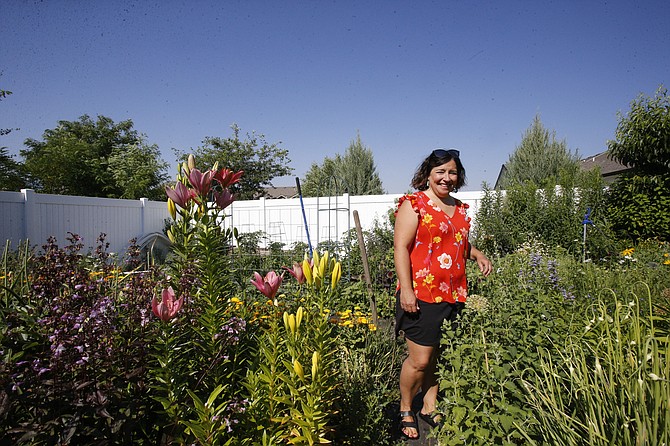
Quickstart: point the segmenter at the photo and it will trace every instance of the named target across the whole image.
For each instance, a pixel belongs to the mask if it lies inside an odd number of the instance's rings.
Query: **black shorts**
[[[415,313],[407,313],[399,305],[399,290],[396,294],[396,313],[395,330],[396,336],[402,335],[406,338],[420,345],[427,346],[438,346],[440,342],[442,325],[444,321],[454,322],[466,304],[462,302],[450,303],[449,302],[433,303],[418,301],[419,311]]]

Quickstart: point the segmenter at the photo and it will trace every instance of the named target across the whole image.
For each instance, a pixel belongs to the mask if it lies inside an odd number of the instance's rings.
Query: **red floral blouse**
[[[413,209],[418,215],[419,222],[414,244],[410,251],[411,272],[413,279],[413,288],[417,299],[430,303],[449,302],[465,302],[467,298],[467,285],[465,269],[468,249],[468,237],[470,226],[470,219],[466,212],[468,205],[457,200],[454,214],[451,218],[423,192],[419,191],[413,194],[408,194],[400,198],[398,208],[409,199]]]

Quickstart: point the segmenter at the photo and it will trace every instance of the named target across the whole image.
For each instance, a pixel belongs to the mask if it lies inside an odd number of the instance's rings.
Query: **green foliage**
[[[576,175],[579,170],[578,155],[570,153],[565,141],[557,141],[555,133],[545,129],[538,114],[536,115],[530,128],[524,133],[521,143],[510,156],[508,161],[505,165],[505,172],[502,179],[501,188],[507,188],[515,184],[533,183],[537,186],[545,185],[548,179],[552,183],[551,178],[556,178],[563,172],[568,175]]]
[[[633,400],[616,405],[624,397],[623,389],[638,378],[621,359],[611,353],[628,349],[645,348],[643,339],[635,345],[624,341],[623,331],[617,332],[611,322],[619,307],[608,288],[625,297],[642,289],[639,280],[651,285],[644,302],[661,301],[652,320],[649,309],[627,316],[621,312],[619,320],[642,327],[653,322],[659,340],[667,339],[667,303],[670,296],[670,255],[667,244],[655,244],[626,250],[608,265],[579,262],[562,250],[536,243],[526,245],[516,253],[494,260],[496,272],[487,279],[472,279],[466,310],[455,331],[445,333],[440,371],[441,398],[437,406],[447,422],[439,435],[440,444],[559,444],[590,444],[588,435],[579,443],[567,442],[572,434],[567,428],[583,424],[597,410],[603,424],[594,426],[594,431],[605,432],[623,426],[617,417],[625,407],[629,418],[647,411]],[[567,365],[577,346],[585,352],[587,370],[595,370],[595,352],[609,354],[612,370],[617,368],[624,373],[609,374],[608,389],[599,384],[570,385]],[[668,403],[667,387],[655,387],[663,390],[652,399],[646,398],[644,403],[650,410]],[[664,356],[649,362],[667,368],[667,362]],[[658,411],[654,416],[663,425],[668,419]],[[597,402],[606,395],[612,395],[612,401]],[[591,324],[590,335],[584,336],[584,327]],[[601,367],[606,371],[605,362],[600,354]],[[593,330],[595,322],[602,324],[599,329]],[[563,421],[558,424],[554,418],[560,415]],[[615,441],[601,444],[623,444]],[[567,418],[575,418],[569,426]]]
[[[314,196],[339,195],[346,192],[352,195],[366,195],[383,194],[382,183],[375,166],[372,150],[363,145],[359,134],[356,139],[351,141],[345,152],[344,156],[336,155],[334,159],[326,157],[320,167],[315,162],[307,173],[301,187],[304,196]]]
[[[292,174],[292,169],[289,164],[288,150],[280,148],[278,143],[271,144],[266,141],[264,135],[248,134],[244,140],[240,140],[240,128],[236,125],[232,125],[233,136],[228,138],[214,137],[208,137],[203,141],[203,145],[191,151],[199,164],[212,166],[217,163],[234,171],[243,171],[244,174],[239,183],[231,186],[231,190],[235,195],[236,199],[245,200],[255,199],[264,196],[266,187],[270,186],[274,178]],[[181,161],[186,161],[188,153],[177,152]]]
[[[608,190],[606,203],[608,220],[619,238],[633,242],[649,239],[670,240],[670,174],[641,176],[632,174],[620,177]]]
[[[8,96],[12,94],[12,92],[7,90],[4,90],[0,89],[0,102]],[[7,134],[16,129],[8,128],[0,128],[0,136],[7,135]]]
[[[652,310],[640,308],[640,304],[651,305],[652,294],[648,288],[642,300],[635,293],[629,301],[615,298],[613,304],[602,298],[595,303],[591,312],[592,318],[585,324],[580,324],[564,342],[539,349],[539,367],[530,370],[524,381],[529,399],[537,418],[536,435],[525,434],[532,444],[593,445],[661,445],[670,442],[670,412],[666,409],[670,398],[670,346],[667,329],[659,330],[653,321],[659,316],[645,317],[644,313]]]
[[[165,179],[166,164],[160,159],[156,146],[147,146],[143,137],[134,130],[132,121],[128,120],[117,123],[105,116],[98,116],[96,122],[84,114],[77,121],[59,121],[57,128],[44,130],[42,142],[29,137],[24,143],[28,148],[21,151],[29,185],[37,191],[47,193],[115,198],[126,197],[160,197],[158,191]],[[140,164],[142,172],[132,172]]]
[[[614,249],[612,245],[603,204],[603,183],[598,173],[591,171],[572,175],[562,171],[555,183],[548,182],[544,188],[538,189],[534,183],[513,184],[505,191],[496,191],[486,188],[477,214],[473,237],[475,245],[486,252],[501,255],[513,252],[528,240],[537,240],[551,246],[560,246],[571,252],[577,257],[582,257],[584,250],[592,257],[599,257]],[[596,225],[587,225],[586,245],[584,245],[584,217],[590,208],[590,220]]]
[[[614,140],[608,141],[608,152],[614,159],[623,164],[634,167],[638,174],[647,175],[666,174],[670,168],[670,99],[666,88],[660,85],[654,97],[648,97],[641,94],[638,98],[632,101],[630,109],[626,115],[618,113],[619,121]]]
[[[518,444],[523,437],[514,423],[523,425],[532,420],[533,414],[526,406],[524,390],[520,382],[526,368],[532,368],[538,357],[537,348],[565,335],[567,323],[575,303],[565,299],[550,279],[547,265],[540,255],[533,259],[523,255],[514,255],[500,261],[503,271],[478,284],[472,284],[466,311],[455,329],[447,330],[442,342],[442,351],[439,376],[441,399],[437,404],[448,422],[441,434],[441,444],[453,445],[462,444],[486,445],[493,444]]]
[[[14,160],[12,156],[8,153],[6,148],[0,146],[0,190],[13,191],[17,191],[25,187],[24,176],[22,170],[22,165]]]
[[[388,445],[393,437],[394,421],[395,417],[387,415],[394,413],[400,369],[404,355],[404,345],[393,340],[391,330],[383,327],[371,332],[368,327],[359,325],[349,326],[338,325],[337,332],[341,361],[339,395],[336,417],[335,444],[342,445]]]
[[[164,188],[167,180],[166,168],[168,164],[161,160],[158,145],[148,145],[142,137],[138,143],[121,148],[114,148],[108,159],[108,172],[110,172],[116,189],[122,193],[117,198],[137,199],[142,198],[158,201],[165,201],[166,197]]]
[[[316,444],[329,443],[332,435],[333,417],[332,407],[336,400],[337,354],[337,341],[333,334],[333,326],[329,321],[325,303],[334,300],[338,288],[328,284],[326,278],[331,274],[327,254],[320,258],[316,254],[313,260],[315,273],[307,279],[306,288],[300,287],[294,289],[295,295],[293,302],[304,301],[305,306],[299,306],[295,313],[283,312],[283,327],[276,318],[269,320],[269,327],[259,339],[257,361],[244,383],[250,394],[249,421],[248,433],[259,437],[253,442],[260,442],[263,436],[268,435],[285,443],[296,444]],[[331,271],[337,271],[334,263]]]

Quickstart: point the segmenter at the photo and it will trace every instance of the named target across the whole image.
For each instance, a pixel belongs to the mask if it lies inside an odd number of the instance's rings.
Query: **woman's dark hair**
[[[455,149],[435,149],[421,164],[416,171],[410,185],[417,190],[423,191],[428,189],[427,181],[433,168],[444,164],[454,160],[456,164],[458,178],[455,187],[455,192],[466,184],[466,175],[465,170],[460,160],[459,151]]]

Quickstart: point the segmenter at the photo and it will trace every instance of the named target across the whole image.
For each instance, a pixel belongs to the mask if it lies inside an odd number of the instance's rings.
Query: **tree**
[[[240,129],[234,123],[231,127],[233,131],[233,136],[225,139],[218,137],[206,137],[203,141],[203,145],[192,151],[198,167],[205,170],[218,162],[220,168],[226,168],[236,172],[242,170],[244,173],[239,182],[229,187],[237,199],[246,200],[255,199],[266,195],[265,190],[274,178],[292,174],[293,169],[289,165],[288,150],[278,147],[280,143],[270,144],[266,141],[263,134],[249,133],[244,141],[239,139]],[[177,156],[182,162],[187,161],[188,153],[177,152]]]
[[[144,137],[140,137],[140,142],[121,149],[115,148],[108,160],[108,169],[116,186],[123,193],[117,198],[125,198],[132,199],[147,198],[151,200],[162,201],[166,199],[165,186],[169,178],[166,172],[167,164],[161,160],[159,148],[156,144],[150,145],[144,141]]]
[[[10,91],[0,89],[0,102],[8,96],[12,94],[12,92]],[[8,128],[0,128],[0,136],[6,135],[10,133],[11,131],[16,129]]]
[[[633,167],[632,172],[621,176],[610,187],[607,193],[608,217],[618,235],[634,242],[652,238],[663,240],[670,240],[670,99],[665,88],[660,86],[653,98],[642,95],[631,102],[631,110],[625,115],[618,113],[619,121],[614,140],[608,141],[608,152],[610,156],[621,163]]]
[[[568,150],[566,142],[556,140],[555,132],[545,129],[538,114],[536,115],[530,128],[524,133],[521,143],[510,156],[508,161],[505,165],[506,171],[501,183],[502,189],[514,184],[521,184],[532,181],[536,186],[540,186],[553,177],[555,182],[561,171],[568,173],[576,174],[579,170],[579,159],[577,154],[573,154]]]
[[[337,195],[346,192],[352,195],[372,195],[384,193],[381,180],[377,172],[372,151],[363,144],[359,134],[356,139],[351,141],[345,152],[344,156],[337,154],[334,159],[326,157],[320,167],[315,162],[307,173],[302,187],[304,196]]]
[[[165,171],[167,166],[159,157],[158,149],[154,146],[147,146],[142,135],[133,129],[133,122],[129,119],[116,124],[109,117],[99,116],[95,122],[87,115],[83,115],[76,121],[59,121],[58,127],[43,131],[43,142],[30,138],[23,143],[29,148],[21,151],[29,183],[37,191],[48,193],[115,198],[125,197],[156,196],[156,190],[163,182],[166,176]],[[134,167],[142,172],[128,173]]]
[[[22,165],[14,160],[5,147],[0,147],[0,190],[11,191],[17,191],[25,187],[25,181],[23,180]]]
[[[619,122],[616,131],[615,139],[608,141],[608,152],[611,157],[621,163],[633,167],[638,173],[647,174],[667,173],[670,169],[670,99],[666,89],[661,85],[652,99],[641,94],[631,102],[631,110],[625,115],[618,113]]]

